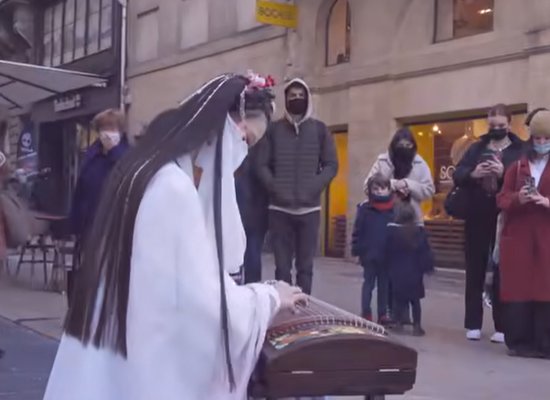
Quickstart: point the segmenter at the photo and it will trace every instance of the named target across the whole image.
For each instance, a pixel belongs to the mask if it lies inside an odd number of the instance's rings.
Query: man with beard
[[[295,254],[296,274],[296,283],[306,293],[310,294],[312,289],[313,261],[317,248],[322,194],[336,175],[338,168],[338,162],[334,139],[324,123],[312,117],[312,96],[306,83],[300,79],[292,79],[285,88],[286,111],[284,117],[272,124],[260,149],[257,166],[260,179],[269,194],[269,225],[276,266],[276,278],[291,283],[293,260]]]
[[[428,165],[417,152],[417,144],[413,134],[407,127],[398,130],[392,139],[389,146],[388,152],[379,155],[371,169],[365,181],[365,192],[368,197],[367,185],[370,178],[376,174],[380,174],[390,180],[391,184],[391,188],[398,200],[410,202],[416,211],[417,219],[417,223],[423,224],[423,217],[421,207],[421,203],[432,198],[435,192],[435,188],[431,172]],[[389,304],[391,309],[393,304],[390,298]],[[390,309],[387,315],[392,314]]]

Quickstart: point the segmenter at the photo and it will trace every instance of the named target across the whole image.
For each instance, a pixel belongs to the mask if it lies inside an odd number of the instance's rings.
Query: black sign
[[[82,100],[80,94],[73,94],[75,95],[70,95],[59,98],[54,100],[54,112],[58,113],[75,109],[82,107]]]

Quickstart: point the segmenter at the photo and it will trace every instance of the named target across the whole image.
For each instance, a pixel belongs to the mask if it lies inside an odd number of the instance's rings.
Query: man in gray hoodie
[[[312,97],[308,85],[301,79],[293,79],[286,85],[285,92],[286,109],[285,116],[271,125],[259,150],[257,161],[257,172],[260,180],[269,193],[269,225],[276,266],[276,279],[285,281],[292,284],[292,268],[294,255],[297,270],[296,283],[306,293],[311,294],[313,267],[313,259],[317,250],[321,205],[321,196],[337,173],[338,162],[334,139],[324,123],[312,117]]]

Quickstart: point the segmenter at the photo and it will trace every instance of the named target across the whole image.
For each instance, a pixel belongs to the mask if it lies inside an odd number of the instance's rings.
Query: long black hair
[[[417,152],[417,143],[411,130],[407,127],[402,127],[394,135],[389,146],[389,153],[390,159],[394,167],[394,179],[403,179],[408,177],[412,170],[414,158]],[[402,152],[400,147],[398,145],[404,139],[412,144],[412,148]]]
[[[257,89],[244,91],[250,81],[246,77],[226,74],[216,78],[209,82],[178,107],[161,113],[148,125],[146,133],[137,145],[122,158],[112,171],[104,187],[94,221],[79,256],[79,270],[73,303],[68,313],[65,324],[66,333],[80,340],[84,345],[91,344],[97,347],[108,347],[123,357],[127,356],[126,332],[132,246],[135,222],[139,206],[149,182],[163,166],[185,154],[189,154],[199,149],[206,143],[222,135],[228,113],[241,107],[246,99],[269,114],[273,97],[270,92]],[[234,376],[231,364],[228,334],[228,316],[224,282],[223,247],[221,237],[221,191],[222,141],[217,139],[214,188],[214,214],[220,273],[222,327],[229,378],[232,389],[234,385]]]

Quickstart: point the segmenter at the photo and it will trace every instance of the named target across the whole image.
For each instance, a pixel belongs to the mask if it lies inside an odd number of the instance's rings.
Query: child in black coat
[[[388,292],[389,288],[388,271],[385,258],[384,247],[389,223],[393,221],[393,197],[391,191],[390,180],[379,174],[377,174],[370,178],[367,184],[367,190],[368,200],[358,206],[352,239],[352,255],[357,256],[364,271],[364,278],[362,290],[362,316],[367,319],[373,320],[371,305],[374,287],[377,286],[377,300],[378,322],[383,325],[389,324],[388,313]]]
[[[434,271],[434,260],[425,229],[417,220],[416,212],[410,203],[402,202],[395,207],[395,223],[390,224],[384,248],[393,298],[395,324],[395,332],[404,332],[404,322],[410,306],[412,310],[413,322],[413,335],[422,337],[425,333],[421,324],[421,299],[425,297],[424,275]]]

